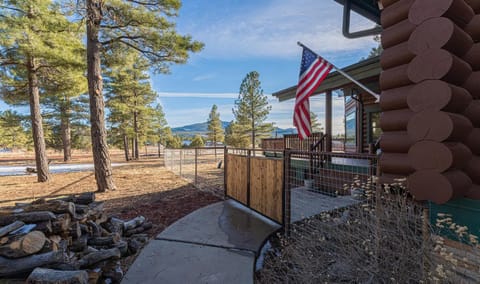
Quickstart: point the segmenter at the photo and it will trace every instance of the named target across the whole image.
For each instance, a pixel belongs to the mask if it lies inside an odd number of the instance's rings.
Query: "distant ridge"
[[[202,123],[197,123],[178,127],[172,128],[173,134],[184,136],[206,135],[208,132],[208,125],[207,121]],[[295,128],[288,128],[284,129],[275,127],[272,133],[272,137],[283,137],[283,135],[297,133]],[[225,129],[231,123],[226,121],[222,121],[222,127]]]

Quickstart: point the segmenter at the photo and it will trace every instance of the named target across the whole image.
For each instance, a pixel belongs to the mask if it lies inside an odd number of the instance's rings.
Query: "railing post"
[[[182,174],[182,150],[179,150],[179,175],[181,178]]]
[[[228,195],[227,192],[227,182],[228,168],[227,162],[228,150],[227,146],[224,146],[224,195],[225,199],[226,199]]]
[[[253,151],[249,149],[248,151],[247,149],[247,194],[246,198],[247,203],[247,207],[250,207],[250,201],[251,191],[250,193],[251,187],[251,164],[250,166],[251,158],[251,151]]]
[[[195,148],[195,178],[194,182],[196,186],[197,185],[197,181],[198,167],[197,168],[198,164],[198,148]]]
[[[282,199],[282,220],[284,232],[288,237],[290,234],[291,210],[290,180],[290,156],[291,154],[289,150],[284,150],[283,175],[283,183],[282,188],[283,186],[282,192],[283,190]]]

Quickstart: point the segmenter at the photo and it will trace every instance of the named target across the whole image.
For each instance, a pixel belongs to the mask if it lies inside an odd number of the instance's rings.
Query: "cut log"
[[[19,221],[16,221],[12,223],[1,228],[0,229],[0,237],[2,237],[19,228],[25,225],[23,222]]]
[[[386,49],[407,41],[412,33],[416,26],[407,19],[396,24],[388,28],[384,28],[381,34],[381,43],[383,48]]]
[[[93,237],[100,237],[102,234],[101,227],[93,221],[89,220],[87,223],[89,227]]]
[[[474,128],[469,134],[465,140],[464,143],[469,147],[473,154],[478,155],[480,155],[480,128]]]
[[[54,201],[38,204],[33,204],[26,206],[22,207],[25,212],[42,211],[49,211],[58,214],[65,213],[69,213],[73,216],[75,216],[75,204],[70,202],[66,202],[61,200],[52,200]]]
[[[468,191],[472,185],[472,181],[464,172],[457,170],[442,173],[444,174],[432,171],[418,171],[409,176],[407,182],[408,188],[410,192],[416,200],[429,200],[439,204],[443,204],[454,198],[464,196]]]
[[[124,275],[120,262],[116,261],[117,262],[105,261],[100,264],[100,266],[103,272],[102,275],[104,278],[108,278],[112,279],[114,283],[120,283]]]
[[[141,225],[145,222],[145,217],[141,216],[137,216],[139,217],[135,217],[135,218],[128,221],[124,222],[124,231],[127,231],[135,228]]]
[[[472,70],[476,71],[480,71],[480,42],[475,44],[474,44],[470,50],[466,53],[462,59],[468,63],[472,68]]]
[[[467,89],[470,93],[472,97],[476,99],[480,99],[480,71],[478,71],[471,73],[471,74],[467,79],[463,85],[463,88]]]
[[[409,150],[408,155],[410,163],[415,170],[429,170],[441,173],[451,168],[460,169],[464,168],[472,157],[472,153],[468,147],[461,143],[443,143],[431,141],[421,141],[414,144]]]
[[[445,50],[439,49],[430,49],[420,54],[413,59],[408,66],[407,75],[408,73],[408,79],[415,83],[421,82],[425,80],[442,80],[455,85],[461,85],[468,79],[472,72],[470,65],[458,57]]]
[[[69,235],[74,239],[77,239],[81,237],[82,234],[79,222],[77,220],[70,225],[69,231]]]
[[[88,239],[88,245],[97,246],[103,246],[101,247],[108,246],[112,246],[118,243],[121,239],[120,235],[116,233],[114,233],[107,237],[93,237]]]
[[[140,226],[124,232],[124,235],[128,237],[132,235],[142,233],[152,228],[152,223],[148,222],[146,222]]]
[[[25,273],[29,273],[34,269],[38,267],[47,266],[55,264],[64,263],[68,262],[68,258],[66,254],[62,251],[57,251],[55,252],[50,252],[42,254],[38,254],[20,258],[16,259],[12,259],[0,257],[0,277],[12,276]]]
[[[380,64],[383,70],[391,68],[409,63],[415,56],[409,49],[408,42],[404,42],[397,45],[384,50],[380,57]]]
[[[457,26],[454,22],[447,18],[432,18],[424,22],[413,31],[408,41],[408,48],[413,54],[417,55],[427,51],[430,49],[444,49],[460,57],[464,56],[469,51],[473,45],[473,40],[469,35]]]
[[[80,252],[84,251],[87,247],[88,241],[88,237],[86,236],[81,236],[81,237],[77,239],[72,241],[72,243],[69,247],[69,251],[70,250],[74,252]]]
[[[88,274],[88,283],[99,283],[99,280],[102,275],[102,270],[100,268],[96,268],[92,270],[87,270]]]
[[[46,239],[45,235],[39,231],[34,231],[25,235],[19,236],[15,236],[9,237],[8,242],[0,247],[0,256],[11,258],[18,258],[30,255],[39,252],[43,247],[45,243]]]
[[[386,111],[380,114],[380,126],[383,131],[403,131],[407,130],[407,126],[411,117],[415,114],[411,110],[407,109],[402,109],[398,110]]]
[[[462,28],[466,26],[471,20],[474,16],[474,12],[472,8],[463,1],[465,0],[418,0],[411,6],[408,17],[411,22],[417,25],[419,25],[425,21],[432,18],[445,17],[450,19]]]
[[[95,201],[95,193],[93,192],[87,192],[77,195],[72,195],[64,197],[57,198],[56,200],[61,200],[74,203],[76,204],[87,205]]]
[[[411,174],[414,170],[411,165],[407,154],[395,153],[384,153],[380,157],[380,161],[379,161],[382,172],[399,175],[406,175]]]
[[[37,225],[35,224],[25,224],[25,225],[9,233],[12,235],[20,235],[26,234],[32,231],[36,228]]]
[[[122,256],[118,248],[113,248],[111,249],[105,250],[101,250],[97,252],[90,253],[79,260],[80,267],[84,268],[89,267],[95,264],[104,260],[111,259],[118,259]]]
[[[474,127],[476,127],[480,128],[480,100],[474,100],[469,104],[467,108],[463,113],[472,123]]]
[[[40,231],[47,235],[53,234],[52,223],[51,221],[44,221],[36,224],[35,230]]]
[[[45,242],[44,246],[42,248],[39,252],[40,253],[45,253],[54,251],[58,251],[59,249],[59,247],[57,243],[49,239],[46,239]]]
[[[403,87],[382,91],[380,98],[380,106],[383,111],[393,110],[404,109],[408,108],[407,101],[407,97],[411,89],[416,85],[409,85]]]
[[[380,86],[382,90],[386,90],[400,87],[412,84],[408,76],[408,72],[409,64],[403,65],[388,69],[381,72],[380,77]]]
[[[122,257],[123,257],[127,256],[129,251],[128,250],[128,242],[126,241],[121,240],[121,241],[114,245],[114,247],[118,248],[120,252]]]
[[[469,189],[465,197],[477,200],[480,200],[480,185],[476,184],[473,184]]]
[[[417,112],[428,110],[442,111],[457,113],[462,113],[469,105],[472,101],[472,98],[468,91],[464,89],[439,80],[427,80],[414,86],[408,94],[407,100],[408,106],[412,111]]]
[[[123,236],[124,221],[117,218],[111,217],[107,222],[103,224],[103,227],[109,231],[111,233],[118,233]]]
[[[469,134],[472,131],[473,127],[470,121],[462,115],[437,111],[426,110],[415,114],[410,120],[407,128],[409,137],[416,142],[424,140],[429,140],[438,142],[451,141],[453,142],[458,141],[463,141]]]
[[[476,42],[480,42],[480,28],[479,30],[480,22],[480,14],[476,14],[465,28],[465,32],[469,34],[475,43]]]
[[[66,233],[68,236],[68,230],[70,226],[71,222],[71,219],[70,214],[66,213],[64,214],[57,215],[57,219],[52,222],[52,227],[53,233],[61,235],[65,235]]]
[[[408,153],[409,149],[413,145],[413,141],[409,137],[407,131],[389,131],[387,132],[383,132],[381,136],[380,143],[380,147],[383,152],[400,153]]]
[[[468,163],[465,169],[466,174],[471,178],[474,183],[479,184],[480,184],[480,156],[473,156],[469,162]]]
[[[25,223],[34,223],[51,220],[53,220],[57,217],[51,212],[45,211],[39,211],[37,212],[29,212],[6,215],[4,215],[0,216],[0,226],[2,226],[7,225],[16,221],[21,221]]]
[[[415,0],[400,0],[390,5],[383,10],[381,14],[381,24],[383,28],[387,28],[391,26],[408,18],[409,10]]]
[[[87,272],[83,270],[71,271],[64,271],[42,268],[35,268],[29,276],[26,281],[26,283],[31,284],[61,284],[59,283],[66,284],[88,284],[89,276]]]

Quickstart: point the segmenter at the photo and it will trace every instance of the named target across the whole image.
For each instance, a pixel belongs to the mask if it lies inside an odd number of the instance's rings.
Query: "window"
[[[355,146],[356,144],[356,110],[353,110],[353,111],[347,114],[345,120],[345,144],[347,145],[351,145]]]
[[[380,138],[382,131],[380,127],[380,112],[369,112],[368,114],[369,116],[368,122],[369,120],[368,128],[369,126],[368,132],[369,134],[368,139],[368,143],[374,143]]]

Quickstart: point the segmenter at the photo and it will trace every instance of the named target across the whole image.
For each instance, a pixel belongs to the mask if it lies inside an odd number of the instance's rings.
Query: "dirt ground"
[[[155,158],[131,162],[125,165],[114,168],[113,175],[117,190],[104,193],[96,193],[96,199],[105,201],[105,208],[110,215],[125,219],[131,218],[140,215],[144,216],[153,223],[153,229],[149,231],[149,235],[154,236],[160,232],[173,222],[197,209],[220,200],[219,198],[208,191],[199,190],[187,181],[175,175],[164,167],[163,159]],[[85,192],[96,191],[94,172],[75,172],[70,173],[52,174],[52,180],[45,183],[37,183],[35,175],[25,176],[0,176],[0,207],[11,206],[18,202],[29,202],[42,197],[52,197]],[[21,164],[20,158],[5,157],[0,160],[1,164]],[[87,156],[76,156],[72,162],[91,162],[91,158]],[[113,161],[123,162],[121,155],[111,157]]]

